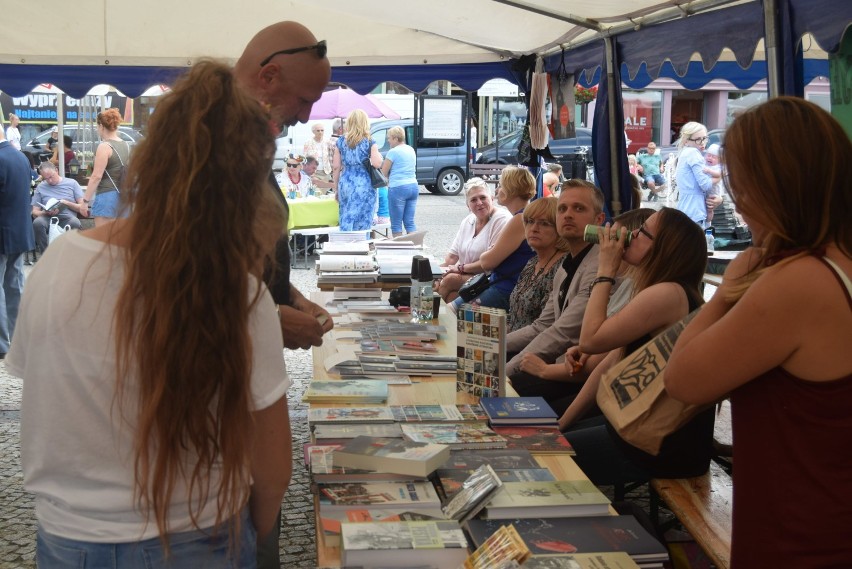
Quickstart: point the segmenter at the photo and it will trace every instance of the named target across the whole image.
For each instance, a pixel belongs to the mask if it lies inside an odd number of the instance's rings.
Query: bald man
[[[330,78],[330,64],[326,57],[325,42],[319,42],[307,28],[297,22],[287,21],[271,25],[257,33],[248,44],[234,67],[234,74],[241,86],[268,109],[273,127],[278,133],[286,126],[307,122],[313,105],[321,96]],[[278,306],[285,347],[295,349],[322,345],[322,335],[333,327],[332,319],[327,311],[304,297],[289,281],[290,259],[287,238],[285,234],[279,241],[276,250],[276,271],[266,282]],[[270,186],[286,209],[288,204],[270,171]]]
[[[278,134],[285,126],[291,126],[308,120],[312,106],[321,96],[330,78],[330,65],[326,57],[325,42],[319,42],[307,28],[295,22],[279,22],[261,30],[249,42],[234,68],[234,75],[244,89],[268,109],[272,126]],[[304,297],[290,282],[290,259],[287,236],[283,233],[276,246],[276,270],[265,280],[278,307],[285,348],[296,349],[322,345],[322,335],[333,327],[332,319],[327,311]],[[258,569],[280,569],[279,547],[280,511],[275,528],[268,536],[258,536],[257,557]],[[270,188],[287,209],[287,203],[270,170]],[[252,507],[268,507],[270,504],[254,504],[263,497],[252,495]]]

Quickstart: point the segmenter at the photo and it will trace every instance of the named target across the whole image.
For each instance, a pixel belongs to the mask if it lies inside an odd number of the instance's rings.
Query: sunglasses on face
[[[294,48],[277,51],[273,53],[260,62],[260,66],[262,67],[269,63],[275,56],[280,55],[295,54],[312,50],[316,50],[317,56],[321,59],[325,58],[327,51],[327,47],[326,40],[323,40],[314,45]]]
[[[296,163],[298,164],[287,163],[287,167],[290,168],[298,168],[300,164]]]

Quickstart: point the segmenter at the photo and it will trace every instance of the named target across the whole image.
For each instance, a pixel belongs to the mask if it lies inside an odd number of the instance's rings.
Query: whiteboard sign
[[[484,83],[477,92],[478,97],[479,96],[519,97],[519,90],[518,86],[504,79],[493,79]]]
[[[421,96],[421,140],[446,141],[460,141],[464,139],[465,97],[449,96]]]

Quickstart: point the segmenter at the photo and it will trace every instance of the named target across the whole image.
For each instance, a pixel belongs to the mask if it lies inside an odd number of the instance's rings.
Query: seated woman
[[[521,272],[516,285],[510,296],[510,308],[507,315],[507,327],[509,332],[527,326],[536,320],[545,306],[552,289],[554,276],[567,251],[567,243],[557,234],[556,225],[557,197],[545,197],[535,201],[526,208],[523,216],[526,240],[535,253]]]
[[[723,160],[737,208],[747,220],[757,247],[743,252],[729,264],[719,290],[683,332],[675,346],[666,371],[665,388],[673,398],[690,403],[711,403],[730,394],[735,456],[731,567],[848,567],[852,558],[852,497],[848,490],[852,459],[846,451],[852,444],[852,353],[849,348],[852,331],[852,229],[848,220],[852,204],[852,143],[837,120],[816,105],[799,98],[779,97],[745,111],[727,130]],[[796,140],[795,160],[788,158],[788,140]]]
[[[436,284],[436,289],[441,295],[445,303],[453,301],[458,295],[459,288],[476,273],[482,272],[475,263],[483,253],[493,247],[506,224],[511,218],[511,214],[504,208],[497,205],[493,199],[486,182],[481,178],[476,177],[468,180],[464,188],[467,207],[471,212],[462,222],[443,264],[441,266],[446,268],[446,273]]]
[[[577,383],[582,383],[588,377],[588,373],[579,373],[582,368],[578,365],[576,371],[574,367],[581,356],[577,355],[578,348],[572,346],[565,355],[552,364],[548,364],[538,355],[534,353],[525,353],[521,362],[521,370],[544,380]],[[633,275],[635,268],[627,263],[622,263],[617,274],[622,280],[622,284],[610,297],[607,308],[607,315],[610,316],[625,306],[632,296],[633,288]],[[628,211],[615,217],[613,221],[630,232],[638,229],[657,210],[650,208],[641,208]],[[575,393],[565,393],[561,399],[548,401],[552,408],[564,411],[573,399]],[[591,371],[602,357],[595,357],[584,367]],[[584,365],[589,356],[584,354],[581,361]]]
[[[596,485],[609,485],[648,480],[655,477],[676,478],[701,475],[708,467],[711,454],[714,417],[712,408],[698,415],[679,430],[666,438],[658,455],[649,455],[623,441],[602,416],[575,423],[594,404],[600,378],[609,366],[637,349],[702,304],[700,287],[706,264],[706,247],[703,232],[687,215],[675,209],[663,208],[649,218],[633,235],[629,248],[624,247],[625,229],[617,227],[600,228],[600,257],[597,282],[593,286],[581,329],[579,351],[584,354],[607,354],[591,374],[574,400],[560,419],[560,427],[576,451],[576,462]],[[619,312],[607,318],[609,292],[622,261],[635,267],[632,298]]]
[[[536,180],[526,168],[506,165],[501,174],[497,194],[498,202],[514,216],[506,225],[493,247],[482,254],[478,260],[465,266],[475,272],[491,272],[489,278],[490,286],[481,294],[469,302],[489,307],[509,309],[509,298],[522,269],[534,254],[525,239],[522,213],[536,193]],[[460,296],[449,305],[454,312],[463,302]]]

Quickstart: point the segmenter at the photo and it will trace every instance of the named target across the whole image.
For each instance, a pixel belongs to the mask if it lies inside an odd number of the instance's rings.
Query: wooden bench
[[[489,164],[481,164],[469,163],[469,173],[470,177],[480,177],[490,184],[492,184],[496,187],[499,177],[506,165],[497,163]]]
[[[658,519],[658,498],[662,500],[692,536],[718,569],[727,569],[730,565],[731,537],[733,497],[733,480],[717,461],[730,466],[732,443],[730,402],[726,399],[717,415],[714,436],[714,446],[718,456],[711,464],[709,471],[704,476],[682,479],[652,479],[651,516],[656,523]]]

